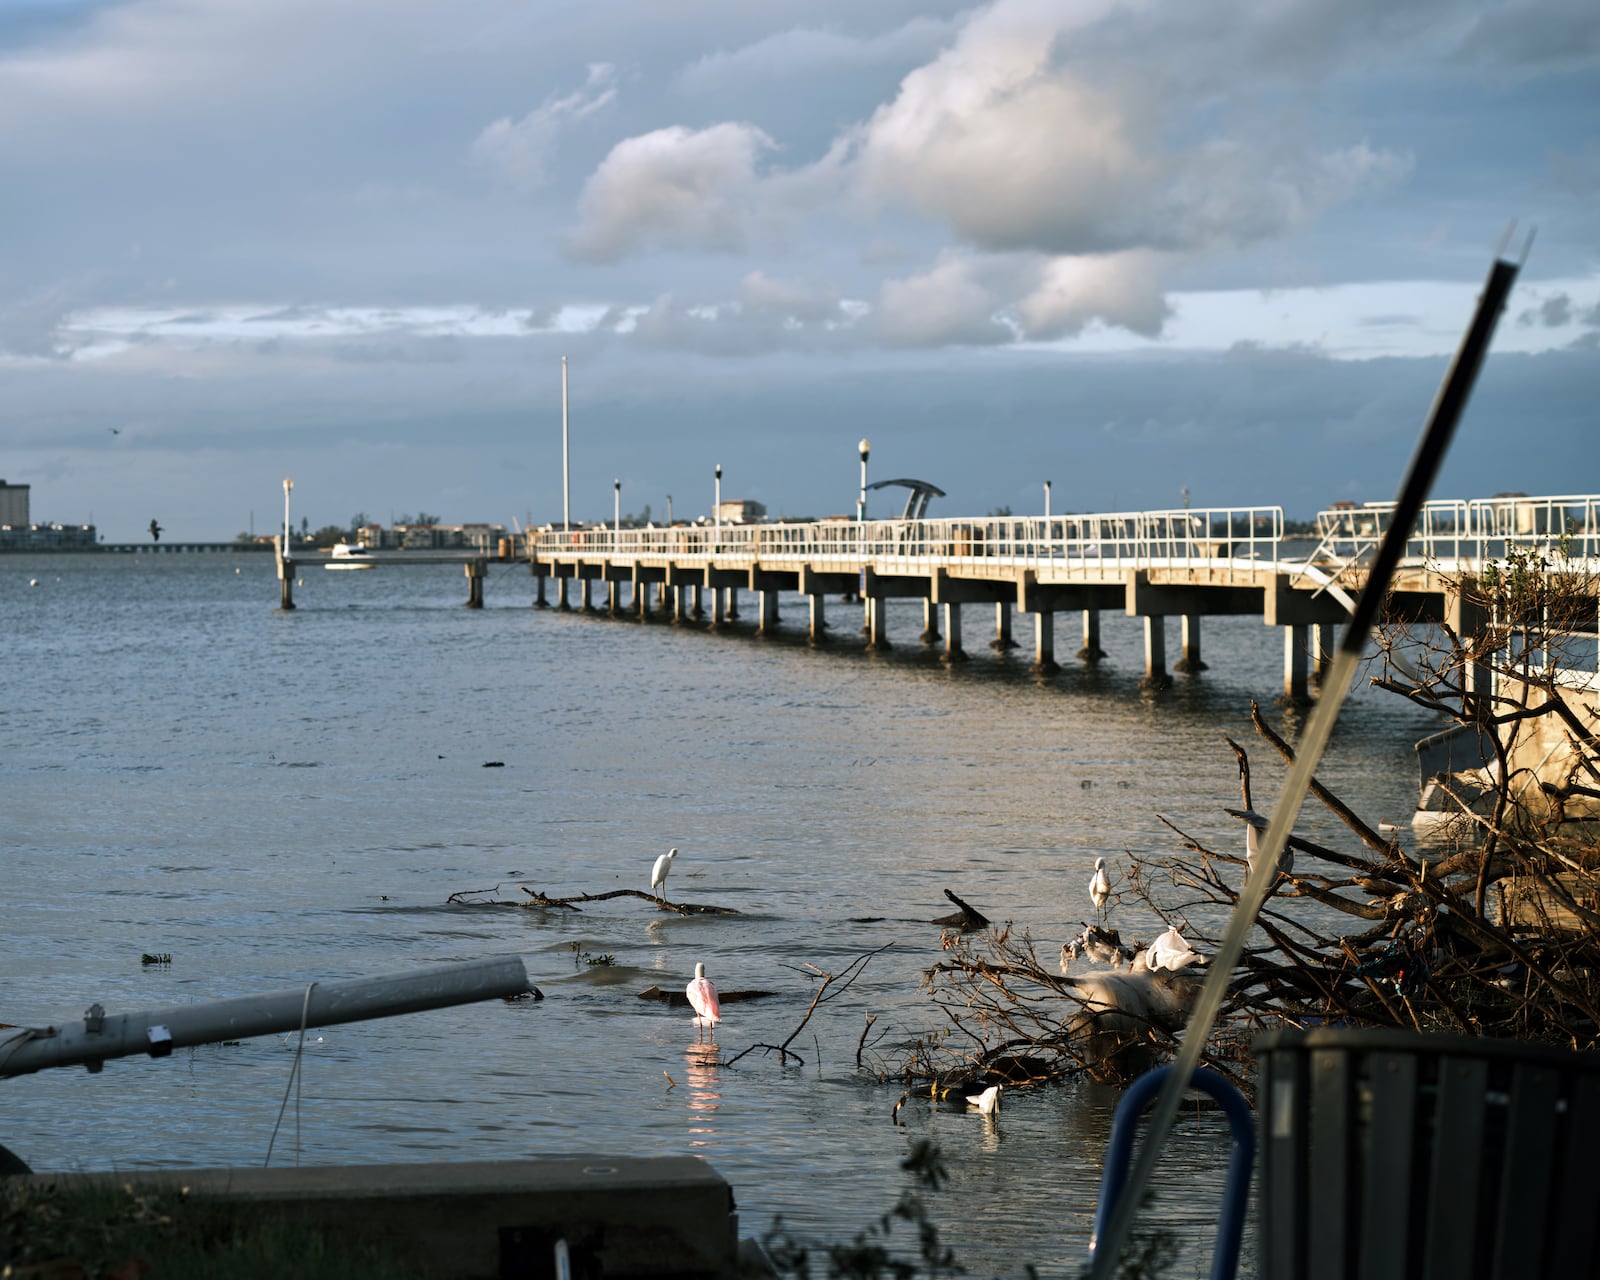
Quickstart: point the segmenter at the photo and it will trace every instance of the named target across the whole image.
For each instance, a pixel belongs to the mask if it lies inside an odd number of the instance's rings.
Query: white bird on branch
[[[1230,814],[1242,820],[1246,827],[1245,852],[1248,869],[1253,873],[1260,850],[1261,837],[1270,824],[1267,819],[1252,809],[1247,808],[1242,810],[1229,810]],[[1294,864],[1294,852],[1286,842],[1278,861],[1278,871],[1284,875],[1292,875]]]
[[[674,847],[656,859],[653,866],[650,879],[650,888],[664,901],[664,884],[678,850]]]
[[[1202,963],[1204,959],[1182,936],[1176,927],[1170,927],[1151,944],[1146,953],[1146,963],[1150,970],[1177,970],[1195,963]]]
[[[1103,921],[1105,912],[1105,905],[1110,895],[1111,889],[1110,882],[1105,870],[1105,857],[1097,857],[1094,874],[1090,881],[1089,892],[1095,909]]]
[[[982,1093],[975,1095],[966,1095],[966,1102],[970,1108],[975,1108],[980,1114],[991,1115],[999,1112],[1002,1092],[1002,1086],[997,1084],[988,1087]]]
[[[714,983],[706,977],[704,963],[696,962],[694,978],[687,985],[686,992],[689,1002],[695,1011],[694,1023],[700,1030],[710,1026],[714,1038],[716,1024],[720,1023],[720,1008],[718,994]]]

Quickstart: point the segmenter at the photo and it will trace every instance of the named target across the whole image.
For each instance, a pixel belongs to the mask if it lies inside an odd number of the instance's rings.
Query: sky
[[[1275,505],[1301,520],[1339,500],[1390,500],[1497,251],[1525,263],[1434,496],[1600,492],[1600,7],[1591,0],[870,0],[634,0],[2,0],[0,16],[0,479],[30,485],[34,521],[93,522],[108,541],[135,541],[155,516],[174,540],[224,540],[281,523],[284,477],[294,478],[292,519],[315,527],[426,512],[448,521],[545,522],[563,518],[563,356],[572,520],[610,519],[617,481],[624,514],[709,515],[720,464],[723,498],[761,501],[773,517],[853,513],[862,438],[870,439],[869,479],[922,478],[945,490],[931,516],[1041,511],[1048,480],[1055,512]],[[868,514],[896,515],[903,500],[875,493]]]

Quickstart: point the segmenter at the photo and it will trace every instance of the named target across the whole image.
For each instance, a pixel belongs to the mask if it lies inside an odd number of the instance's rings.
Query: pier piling
[[[1030,670],[1037,674],[1054,674],[1060,669],[1054,658],[1054,614],[1049,611],[1042,611],[1035,614],[1035,658]]]
[[[1196,674],[1207,669],[1207,664],[1201,659],[1201,619],[1199,615],[1186,613],[1181,616],[1181,656],[1174,669],[1178,672]]]
[[[1082,617],[1082,634],[1083,644],[1076,656],[1087,663],[1095,664],[1107,656],[1101,647],[1101,636],[1099,611],[1095,609],[1084,609]]]
[[[1145,674],[1140,683],[1141,690],[1161,690],[1170,686],[1171,680],[1166,668],[1165,649],[1165,616],[1160,614],[1150,614],[1144,616],[1145,648]]]
[[[961,619],[961,605],[956,602],[949,602],[944,605],[945,615],[945,632],[946,642],[943,661],[949,665],[967,661],[968,656],[962,646]]]
[[[288,557],[285,551],[283,537],[275,538],[277,571],[280,582],[280,610],[285,612],[294,610],[293,589],[295,573],[294,561]]]
[[[996,635],[990,646],[997,651],[1010,650],[1018,647],[1012,633],[1012,605],[1006,601],[998,601],[996,605]]]

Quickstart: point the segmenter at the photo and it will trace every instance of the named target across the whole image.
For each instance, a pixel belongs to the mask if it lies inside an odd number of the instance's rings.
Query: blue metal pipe
[[[1230,1153],[1211,1271],[1211,1280],[1235,1280],[1256,1143],[1253,1113],[1239,1091],[1226,1079],[1210,1069],[1199,1067],[1194,1072],[1189,1085],[1208,1093],[1221,1105],[1228,1119],[1233,1139]],[[1173,1068],[1170,1064],[1144,1074],[1129,1087],[1115,1110],[1089,1252],[1091,1260],[1125,1186],[1138,1119],[1160,1091]]]

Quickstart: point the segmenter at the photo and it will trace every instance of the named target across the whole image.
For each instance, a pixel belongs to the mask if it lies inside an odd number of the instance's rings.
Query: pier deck
[[[593,608],[593,587],[602,583],[613,615],[622,609],[622,589],[632,590],[630,610],[647,615],[650,588],[678,621],[709,614],[713,625],[738,614],[738,592],[748,590],[758,596],[758,634],[776,625],[778,592],[799,592],[809,599],[809,639],[825,644],[827,595],[860,598],[869,649],[890,647],[884,601],[908,598],[924,602],[923,643],[943,642],[946,661],[963,660],[961,607],[975,604],[995,609],[995,648],[1012,647],[1012,610],[1034,614],[1035,670],[1055,671],[1054,614],[1082,612],[1083,644],[1078,656],[1092,662],[1099,654],[1099,614],[1108,609],[1144,619],[1146,684],[1166,685],[1166,618],[1180,619],[1182,651],[1178,671],[1202,671],[1201,618],[1245,614],[1284,629],[1286,697],[1304,700],[1310,679],[1332,658],[1336,626],[1347,621],[1392,503],[1321,512],[1318,538],[1293,543],[1284,536],[1282,508],[1229,508],[1049,517],[677,526],[664,529],[531,530],[525,537],[539,604],[546,604],[546,581],[554,581],[558,607],[572,607],[568,588],[577,587],[583,608]],[[1386,604],[1386,617],[1398,621],[1446,623],[1461,636],[1475,635],[1488,621],[1462,584],[1519,547],[1562,549],[1561,571],[1600,571],[1600,496],[1428,503]]]

